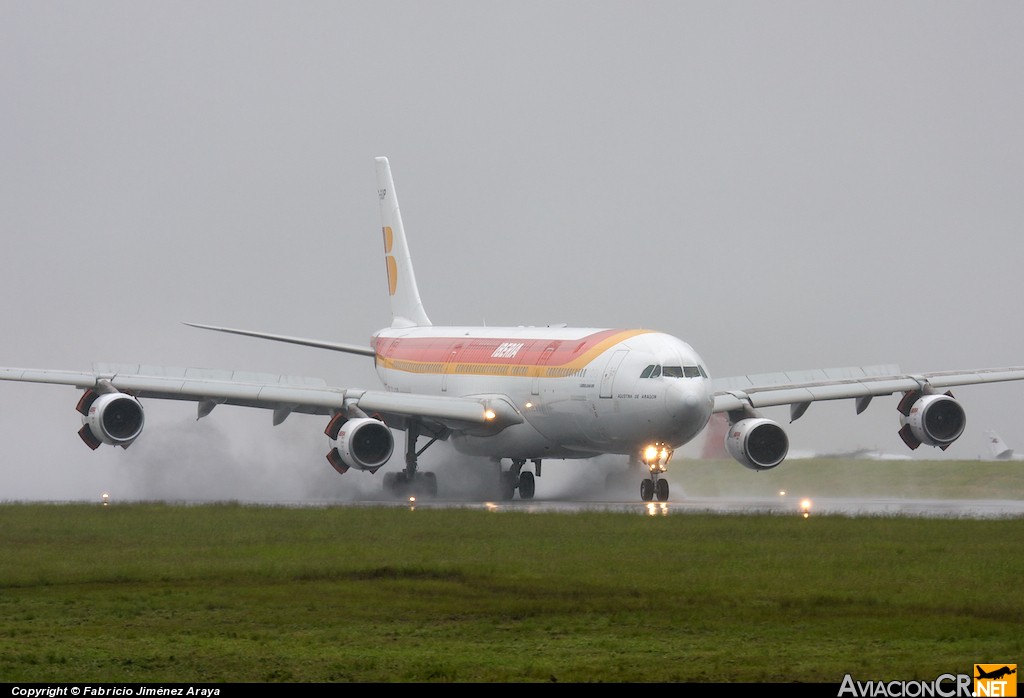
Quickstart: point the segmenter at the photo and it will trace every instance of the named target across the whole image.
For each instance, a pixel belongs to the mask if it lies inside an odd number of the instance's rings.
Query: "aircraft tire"
[[[389,473],[385,475],[384,485],[385,493],[398,498],[403,498],[411,494],[423,494],[427,484],[422,475],[417,474],[415,479],[410,478],[404,470],[403,472]]]
[[[524,472],[520,474],[518,489],[519,487],[520,498],[525,500],[532,499],[535,493],[535,478],[533,472]]]
[[[421,484],[421,490],[424,495],[431,497],[437,497],[437,483],[436,474],[433,472],[425,472],[420,474]]]
[[[383,486],[384,492],[388,495],[397,496],[397,473],[393,472],[389,472],[384,475]]]
[[[654,483],[649,479],[645,479],[641,481],[640,494],[642,501],[648,502],[653,500],[654,496]]]
[[[658,479],[655,484],[655,492],[658,500],[662,502],[669,500],[669,484],[667,480],[663,479]]]

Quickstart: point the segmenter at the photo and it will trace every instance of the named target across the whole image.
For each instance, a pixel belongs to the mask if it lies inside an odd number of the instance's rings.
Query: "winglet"
[[[384,241],[384,248],[392,316],[392,327],[431,326],[431,322],[426,314],[418,290],[388,160],[386,157],[377,157],[375,161]]]
[[[985,433],[989,441],[989,449],[992,456],[997,459],[1011,459],[1013,456],[1013,449],[1009,448],[997,433],[993,430],[987,430]]]

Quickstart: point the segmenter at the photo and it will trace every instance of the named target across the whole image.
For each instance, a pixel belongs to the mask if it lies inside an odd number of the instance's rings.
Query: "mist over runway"
[[[986,460],[950,461],[882,460],[859,458],[797,458],[767,472],[753,472],[729,459],[702,459],[683,453],[667,474],[672,488],[667,502],[642,502],[637,499],[641,474],[625,467],[621,458],[605,457],[576,461],[545,461],[533,500],[502,500],[496,485],[496,465],[483,459],[461,456],[445,445],[427,452],[426,468],[437,473],[440,490],[435,498],[400,499],[384,494],[382,480],[386,468],[375,474],[352,472],[339,476],[323,460],[321,439],[311,438],[301,422],[279,426],[276,433],[286,438],[249,443],[245,448],[210,447],[220,429],[215,422],[191,422],[153,431],[152,438],[133,447],[143,456],[141,463],[122,454],[113,468],[98,468],[83,457],[76,465],[83,480],[70,495],[23,497],[11,489],[1,501],[101,502],[106,493],[110,505],[139,502],[197,505],[228,502],[251,506],[338,507],[472,508],[502,513],[562,513],[605,512],[645,516],[713,513],[758,516],[803,516],[802,502],[809,501],[809,516],[882,516],[981,519],[1024,516],[1024,500],[1019,497],[1024,479],[1024,463]]]

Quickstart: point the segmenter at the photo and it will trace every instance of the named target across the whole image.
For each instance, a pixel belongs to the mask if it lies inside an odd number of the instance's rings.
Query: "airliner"
[[[997,460],[1024,460],[1024,454],[1016,454],[1013,448],[1009,447],[997,432],[993,430],[986,430],[985,434],[988,441],[991,458]]]
[[[198,418],[205,418],[220,404],[272,410],[275,426],[293,413],[321,415],[328,440],[327,462],[341,475],[351,470],[375,475],[391,461],[396,449],[395,432],[404,433],[401,463],[383,470],[382,485],[388,496],[437,496],[437,475],[417,467],[423,451],[440,441],[495,467],[501,498],[533,499],[544,462],[617,454],[638,480],[641,501],[668,501],[670,493],[666,472],[674,452],[703,431],[714,413],[726,416],[725,449],[734,460],[756,472],[780,466],[789,452],[789,438],[780,424],[762,415],[761,408],[789,405],[791,421],[800,418],[814,401],[850,399],[862,413],[874,397],[898,395],[899,435],[911,450],[926,445],[946,450],[963,434],[966,411],[948,389],[957,386],[1024,379],[1024,366],[910,374],[893,365],[811,370],[713,379],[699,353],[684,340],[656,330],[550,326],[524,327],[436,326],[429,318],[419,292],[388,158],[375,160],[391,324],[372,335],[369,345],[347,344],[199,323],[185,323],[193,327],[359,355],[373,361],[383,389],[369,390],[332,386],[319,379],[298,379],[202,369],[95,364],[91,372],[0,367],[0,379],[72,386],[82,391],[76,407],[83,421],[78,435],[91,450],[104,445],[128,448],[145,430],[144,400],[166,399],[196,402]]]

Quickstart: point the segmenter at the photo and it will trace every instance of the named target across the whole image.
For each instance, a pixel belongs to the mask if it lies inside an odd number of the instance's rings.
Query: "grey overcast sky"
[[[46,2],[0,0],[0,225],[3,229],[1,366],[83,369],[98,361],[223,368],[318,376],[340,386],[378,388],[370,361],[357,357],[195,330],[183,320],[358,343],[388,322],[373,157],[390,157],[424,302],[435,324],[560,324],[661,329],[690,341],[716,375],[894,362],[912,372],[1024,364],[1020,306],[1024,208],[1024,4],[1016,2],[728,2],[561,0],[394,2]],[[65,387],[0,383],[1,499],[91,499],[103,490],[129,497],[299,498],[353,492],[373,479],[361,473],[336,476],[326,462],[322,419],[296,415],[277,428],[265,411],[223,407],[197,424],[193,403],[147,402],[147,431],[131,449],[88,450],[78,439],[77,391]],[[793,450],[871,448],[901,453],[895,398],[883,398],[857,417],[850,402],[816,404],[789,429]],[[990,427],[1024,450],[1024,383],[962,388],[968,431],[942,458],[978,458]]]

